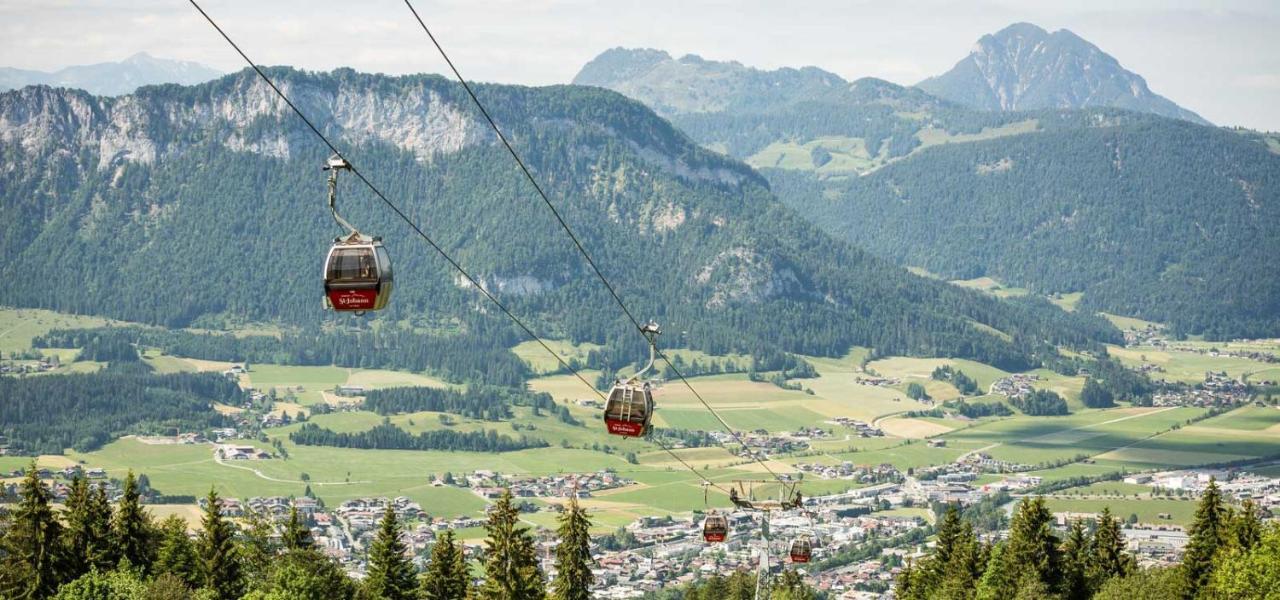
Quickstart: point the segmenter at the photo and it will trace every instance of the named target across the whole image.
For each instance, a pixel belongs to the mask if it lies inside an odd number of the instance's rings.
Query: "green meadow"
[[[1053,497],[1047,499],[1049,509],[1054,512],[1089,513],[1101,513],[1104,508],[1109,508],[1116,517],[1122,520],[1128,519],[1131,515],[1136,514],[1140,523],[1188,525],[1192,522],[1197,503],[1194,499],[1076,499]],[[1159,517],[1164,512],[1172,518],[1166,520]]]

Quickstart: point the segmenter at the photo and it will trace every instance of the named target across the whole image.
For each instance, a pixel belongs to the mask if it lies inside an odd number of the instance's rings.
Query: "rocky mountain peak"
[[[1073,32],[1063,29],[1051,33],[1036,25],[1028,23],[1015,23],[993,34],[984,35],[974,46],[969,54],[947,73],[921,82],[918,87],[942,98],[983,110],[1008,111],[1061,108],[1112,107],[1156,114],[1203,124],[1209,123],[1194,113],[1151,91],[1143,77],[1122,67],[1118,60]]]

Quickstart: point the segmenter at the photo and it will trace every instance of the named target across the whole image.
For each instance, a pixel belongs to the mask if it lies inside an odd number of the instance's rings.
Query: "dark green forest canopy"
[[[363,449],[430,450],[467,451],[474,452],[505,452],[549,446],[546,441],[526,436],[515,438],[489,430],[462,432],[450,430],[435,430],[423,432],[414,435],[390,423],[384,423],[362,432],[336,432],[307,422],[299,430],[288,435],[291,441],[300,445],[328,446]]]
[[[969,357],[1009,369],[1035,365],[1057,345],[1084,347],[1119,340],[1117,331],[1101,320],[1064,313],[1046,303],[1007,303],[915,276],[820,232],[773,198],[764,180],[743,164],[702,149],[640,104],[604,90],[564,86],[545,88],[485,85],[478,92],[634,312],[682,334],[665,342],[720,353],[766,349],[839,356],[855,345],[872,346],[886,353]],[[5,161],[42,167],[0,172],[0,201],[8,215],[0,250],[5,257],[0,303],[96,314],[176,328],[227,319],[277,322],[309,329],[334,318],[321,311],[319,265],[335,228],[324,206],[324,185],[317,167],[328,153],[290,114],[254,108],[262,86],[244,72],[196,87],[149,87],[126,99],[96,98],[70,90],[30,88],[0,95],[0,112],[38,141],[0,143]],[[326,75],[274,68],[271,72],[345,149],[354,162],[447,250],[543,336],[595,342],[638,354],[643,344],[493,138],[473,120],[458,86],[434,76],[385,77],[340,70]],[[396,263],[397,291],[386,317],[469,336],[512,336],[508,323],[355,180],[342,183],[343,209],[352,221],[385,238]],[[110,119],[130,119],[135,145],[104,157],[105,144],[78,141],[110,130]],[[424,125],[455,126],[422,148],[415,145]],[[981,330],[975,322],[1007,333],[1011,340]],[[376,105],[396,114],[380,122]],[[42,129],[45,117],[66,125]],[[352,121],[356,109],[374,122]],[[230,111],[234,119],[206,118]]]
[[[125,434],[174,433],[181,431],[201,431],[228,424],[227,419],[212,409],[214,401],[238,406],[246,395],[233,381],[214,373],[161,375],[135,372],[122,373],[109,371],[105,373],[37,376],[20,378],[0,377],[0,430],[14,452],[28,454],[60,454],[68,447],[87,452]]]

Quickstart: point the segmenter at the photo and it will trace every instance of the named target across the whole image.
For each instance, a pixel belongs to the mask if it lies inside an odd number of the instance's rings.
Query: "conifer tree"
[[[86,548],[86,557],[89,562],[90,566],[104,571],[110,568],[118,562],[118,557],[112,534],[113,509],[108,497],[105,483],[94,486],[90,486],[87,510],[87,518],[89,542]]]
[[[923,560],[906,574],[900,575],[898,597],[910,600],[932,598],[940,594],[945,582],[950,579],[950,587],[973,587],[973,579],[981,575],[981,571],[973,572],[971,562],[977,558],[976,538],[970,525],[962,520],[958,508],[950,504],[942,515],[938,524],[936,545],[931,555]],[[906,582],[907,593],[902,590],[902,582]]]
[[[401,531],[393,505],[388,503],[375,538],[370,547],[368,574],[364,584],[365,591],[374,597],[385,600],[414,600],[416,596],[416,572],[410,560],[406,555],[407,549],[401,538]]]
[[[1093,545],[1088,566],[1088,575],[1092,589],[1096,590],[1112,577],[1122,577],[1132,573],[1136,566],[1132,557],[1126,550],[1126,543],[1121,529],[1119,520],[1112,516],[1109,507],[1104,507],[1097,524],[1097,528],[1093,537]]]
[[[591,525],[585,511],[579,506],[576,495],[570,499],[569,507],[560,517],[558,532],[559,543],[556,549],[556,567],[558,575],[553,585],[553,599],[558,600],[589,600],[593,579],[589,529]]]
[[[1077,519],[1072,522],[1068,534],[1061,547],[1063,576],[1062,581],[1063,597],[1067,600],[1084,600],[1090,597],[1093,588],[1089,576],[1089,566],[1091,550],[1091,542],[1085,528],[1083,521]]]
[[[914,581],[917,575],[917,570],[908,558],[895,580],[895,597],[902,600],[911,600],[919,597]]]
[[[87,530],[89,491],[86,480],[78,474],[73,479],[65,504],[64,518],[66,522],[63,534],[63,538],[68,560],[68,577],[74,580],[90,570],[86,559],[88,540]]]
[[[51,505],[52,493],[40,478],[33,461],[20,485],[18,505],[10,517],[8,526],[0,540],[0,589],[0,598],[47,598],[53,595],[59,585],[68,580],[61,525]]]
[[[144,574],[149,572],[154,558],[154,529],[150,515],[142,506],[138,483],[131,469],[127,475],[123,485],[121,498],[112,523],[112,535],[116,553],[121,561],[127,560],[133,567],[141,570]]]
[[[545,586],[532,539],[527,528],[518,527],[518,512],[508,488],[492,507],[486,526],[488,535],[486,540],[487,556],[485,567],[485,581],[479,591],[479,597],[485,600],[541,600],[545,595]]]
[[[1220,491],[1215,480],[1211,479],[1196,510],[1194,521],[1189,532],[1189,539],[1183,555],[1182,567],[1183,577],[1183,593],[1185,598],[1194,598],[1208,581],[1212,574],[1214,561],[1220,549],[1226,545],[1229,524]]]
[[[954,543],[951,559],[943,571],[941,584],[938,588],[938,597],[948,600],[958,600],[972,598],[978,581],[984,572],[986,555],[983,548],[979,543],[971,525],[965,522]]]
[[[1247,553],[1261,541],[1263,526],[1257,505],[1250,499],[1246,499],[1239,510],[1235,512],[1231,521],[1228,538],[1230,547]]]
[[[938,529],[936,546],[932,557],[936,559],[941,566],[937,569],[940,573],[950,563],[957,549],[958,542],[962,536],[965,524],[961,518],[957,505],[952,504],[947,507],[939,524]]]
[[[1017,582],[1012,571],[1014,567],[1008,563],[1006,552],[1008,541],[996,544],[992,549],[988,565],[976,588],[976,599],[981,600],[1011,600],[1017,595]]]
[[[167,574],[177,578],[186,585],[194,587],[200,583],[199,568],[195,547],[188,535],[186,521],[175,515],[169,515],[159,526],[160,534],[156,561],[153,565],[153,572],[157,574]]]
[[[467,598],[470,586],[470,578],[461,545],[456,541],[452,530],[446,530],[433,546],[430,561],[421,583],[421,595],[424,600],[450,600]]]
[[[268,575],[273,561],[279,550],[278,545],[272,539],[275,529],[274,524],[263,514],[255,510],[249,510],[244,513],[239,529],[240,536],[237,540],[238,555],[242,567],[241,571],[244,579],[244,585],[250,589],[262,583]]]
[[[1061,577],[1061,569],[1058,542],[1051,529],[1053,517],[1042,497],[1023,499],[1013,519],[1004,559],[1007,566],[1015,571],[1020,592],[1035,583],[1043,584],[1043,588],[1057,591]]]
[[[206,499],[201,531],[196,544],[203,587],[217,600],[237,600],[244,591],[244,583],[238,551],[234,539],[235,532],[232,524],[221,515],[221,499],[212,487]]]
[[[1272,600],[1280,595],[1280,525],[1271,525],[1263,531],[1259,540],[1247,551],[1240,548],[1234,548],[1219,557],[1207,589],[1202,592],[1202,596],[1215,599],[1250,600]]]
[[[300,550],[307,550],[312,548],[314,543],[312,539],[310,530],[302,520],[297,510],[296,505],[291,505],[289,516],[282,533],[282,541],[284,548],[291,551]]]

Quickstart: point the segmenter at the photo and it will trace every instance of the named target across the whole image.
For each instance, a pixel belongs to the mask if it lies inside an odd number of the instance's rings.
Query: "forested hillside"
[[[656,60],[651,51],[612,50],[587,66],[575,81],[607,85],[668,112],[672,121],[704,145],[743,159],[763,172],[778,198],[827,231],[902,265],[923,267],[950,280],[987,276],[1041,293],[1083,292],[1082,307],[1170,323],[1176,331],[1218,338],[1280,335],[1280,272],[1262,266],[1280,250],[1280,233],[1272,226],[1280,215],[1280,150],[1268,137],[1109,108],[1004,113],[973,110],[888,82],[865,79],[850,83],[791,85],[805,69],[762,72],[733,63]],[[727,97],[714,105],[679,103],[684,94],[661,82],[671,63],[683,65],[680,78],[704,97]],[[764,78],[778,88],[753,104],[750,93]],[[606,77],[604,68],[618,68],[618,77]]]
[[[38,87],[0,95],[0,147],[6,163],[44,166],[0,171],[1,202],[8,218],[3,226],[0,303],[96,314],[175,327],[252,320],[315,328],[327,317],[321,310],[319,268],[329,240],[339,231],[326,212],[321,164],[329,152],[247,72],[194,87],[161,86],[116,99]],[[823,234],[773,198],[764,180],[745,165],[702,149],[641,105],[609,91],[576,87],[527,88],[481,85],[479,92],[631,307],[678,333],[666,342],[719,352],[767,349],[833,355],[856,343],[895,353],[966,356],[1014,369],[1035,363],[1045,343],[1079,346],[1117,339],[1115,330],[1098,320],[1067,315],[1044,303],[1006,303],[915,276]],[[459,87],[435,76],[384,77],[341,70],[322,75],[281,68],[270,71],[303,108],[343,145],[351,159],[448,251],[545,336],[638,346],[628,324],[491,136],[475,119]],[[436,255],[353,180],[343,182],[341,204],[349,219],[385,239],[396,263],[397,295],[385,317],[417,333],[490,335],[507,324]],[[975,323],[994,327],[1010,338],[983,331]]]
[[[955,280],[987,276],[1024,285],[1043,293],[1084,292],[1080,307],[1171,323],[1176,330],[1219,338],[1280,335],[1280,274],[1268,266],[1280,252],[1280,156],[1239,135],[1171,120],[1155,119],[1122,127],[1070,129],[938,147],[858,179],[820,181],[793,172],[770,171],[776,193],[827,229],[900,262],[920,266]]]

